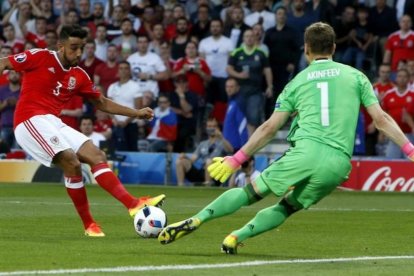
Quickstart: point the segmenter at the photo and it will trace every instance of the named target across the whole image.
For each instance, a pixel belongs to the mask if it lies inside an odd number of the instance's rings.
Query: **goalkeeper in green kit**
[[[288,83],[278,98],[273,115],[257,129],[246,144],[232,156],[215,158],[213,162],[208,168],[210,175],[215,179],[223,182],[256,152],[270,141],[293,113],[297,114],[288,136],[292,146],[282,157],[271,164],[250,184],[243,188],[234,188],[228,190],[191,218],[169,225],[161,232],[158,238],[161,243],[168,244],[194,231],[207,221],[233,213],[243,206],[251,205],[272,193],[282,198],[277,204],[259,211],[254,218],[241,228],[230,233],[222,242],[222,252],[236,255],[238,245],[247,239],[278,227],[291,215],[316,203],[329,194],[347,178],[351,168],[350,160],[353,150],[355,134],[360,105],[365,105],[377,128],[402,148],[405,154],[414,162],[414,148],[392,118],[381,109],[370,82],[364,74],[354,68],[332,61],[332,57],[335,49],[335,34],[332,27],[324,23],[314,23],[305,30],[305,54],[310,65]]]

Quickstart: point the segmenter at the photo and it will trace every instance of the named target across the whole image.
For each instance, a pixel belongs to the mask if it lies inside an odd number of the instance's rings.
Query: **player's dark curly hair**
[[[59,36],[59,40],[61,41],[65,41],[70,37],[74,37],[83,39],[87,37],[87,31],[83,29],[78,25],[65,25],[67,26],[63,26],[60,32]]]

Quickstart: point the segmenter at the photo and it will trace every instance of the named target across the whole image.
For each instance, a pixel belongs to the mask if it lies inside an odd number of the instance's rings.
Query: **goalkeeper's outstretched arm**
[[[286,122],[290,116],[290,112],[283,112],[275,111],[270,118],[257,128],[248,141],[242,148],[245,153],[250,156],[254,155],[256,152],[269,143],[270,140],[273,139],[277,132]]]
[[[290,112],[274,112],[273,115],[256,130],[244,146],[232,156],[222,157],[217,157],[213,159],[213,163],[208,166],[208,171],[213,179],[218,180],[223,183],[229,178],[229,176],[239,169],[242,164],[251,156],[270,141],[274,137],[276,133],[285,123],[290,116]]]

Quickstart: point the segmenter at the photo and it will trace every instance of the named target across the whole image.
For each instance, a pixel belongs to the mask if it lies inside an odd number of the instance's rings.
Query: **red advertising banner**
[[[342,188],[351,190],[374,191],[387,191],[414,192],[414,163],[407,160],[382,160],[362,159],[358,159],[352,160],[352,166],[353,168],[348,180],[341,185]]]

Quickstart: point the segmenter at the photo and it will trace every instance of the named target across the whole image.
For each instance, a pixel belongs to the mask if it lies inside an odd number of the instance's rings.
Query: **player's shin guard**
[[[95,222],[90,212],[89,205],[85,188],[82,180],[82,176],[70,176],[72,177],[65,176],[65,184],[67,192],[71,199],[84,225],[85,230],[89,225]]]
[[[232,188],[224,193],[212,202],[197,214],[194,217],[199,219],[201,223],[203,222],[217,218],[233,213],[242,207],[249,205],[249,196],[243,188]]]
[[[127,209],[132,208],[136,206],[138,202],[136,198],[129,194],[128,192],[106,163],[101,163],[96,165],[91,168],[93,175],[99,185],[100,186],[123,204]]]
[[[293,206],[284,198],[279,203],[275,205],[262,210],[257,213],[255,217],[242,228],[231,233],[233,235],[237,237],[238,242],[241,242],[246,239],[260,234],[275,228],[282,224],[290,215],[299,210],[300,209]]]

